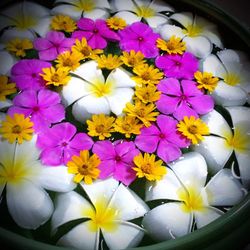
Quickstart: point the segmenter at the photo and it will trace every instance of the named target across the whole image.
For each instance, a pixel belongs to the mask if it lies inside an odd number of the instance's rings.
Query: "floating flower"
[[[217,86],[219,80],[216,76],[215,78],[212,73],[206,72],[202,72],[198,71],[196,72],[195,72],[194,76],[197,83],[197,88],[203,90],[201,89],[208,90],[209,92],[213,92]]]
[[[124,30],[119,31],[120,41],[120,48],[125,51],[130,52],[132,49],[136,52],[141,51],[144,55],[145,57],[150,58],[156,57],[158,54],[158,50],[156,46],[156,41],[159,37],[159,34],[153,32],[152,28],[151,28],[146,24],[140,22],[136,22],[131,25],[127,26]]]
[[[0,75],[10,75],[11,67],[16,63],[17,59],[15,56],[5,50],[5,45],[4,45],[0,43],[0,57],[2,62],[5,62],[0,64]]]
[[[161,92],[159,91],[157,91],[157,87],[153,85],[154,86],[148,85],[146,86],[136,86],[135,89],[135,96],[144,103],[147,104],[145,103],[155,102],[160,99]]]
[[[134,50],[128,51],[130,52],[123,51],[121,56],[120,57],[124,64],[129,67],[135,67],[146,62],[144,54],[140,52],[141,51],[135,52]]]
[[[142,128],[140,135],[136,137],[135,142],[136,146],[141,150],[148,153],[152,153],[157,152],[157,156],[161,158],[164,162],[168,162],[173,161],[179,158],[182,154],[180,148],[183,148],[189,146],[189,142],[182,136],[178,133],[177,128],[177,121],[171,117],[163,115],[159,115],[157,118],[157,126],[154,124],[147,128]]]
[[[0,75],[0,101],[4,101],[6,100],[6,96],[16,93],[16,87],[15,83],[8,83],[8,77],[4,75]]]
[[[33,47],[33,46],[32,42],[28,39],[22,39],[16,38],[14,39],[9,41],[6,46],[6,50],[18,57],[25,57],[26,55],[26,50],[32,49]]]
[[[207,173],[207,166],[205,160],[200,154],[192,152],[185,154],[182,158],[171,164],[162,180],[152,183],[148,182],[146,189],[146,201],[161,199],[172,200],[154,208],[146,214],[143,220],[143,224],[147,231],[154,239],[162,241],[179,237],[190,233],[192,229],[194,220],[198,229],[206,225],[221,216],[223,212],[215,207],[232,206],[238,203],[243,197],[242,186],[239,181],[233,177],[229,169],[223,169],[210,179],[206,185]],[[222,189],[221,187],[227,187]]]
[[[108,54],[107,56],[103,54],[101,55],[96,57],[96,60],[98,64],[99,69],[100,68],[105,68],[109,70],[112,70],[117,68],[123,64],[119,56],[117,55]]]
[[[111,29],[116,30],[120,30],[124,29],[127,25],[125,20],[121,18],[114,16],[112,17],[111,17],[107,19],[106,20],[107,26]]]
[[[91,138],[87,134],[83,133],[77,133],[76,127],[67,122],[57,124],[52,127],[45,130],[41,133],[39,133],[37,141],[37,145],[42,151],[40,157],[43,164],[48,165],[55,166],[62,165],[66,165],[73,155],[78,155],[81,150],[89,150],[92,146],[93,142]]]
[[[67,51],[66,52],[59,54],[56,60],[54,61],[58,64],[56,64],[56,68],[60,69],[65,67],[73,71],[80,66],[80,60],[82,60],[82,56],[81,53],[77,52],[73,52]],[[66,71],[67,73],[67,70]]]
[[[59,194],[56,200],[56,208],[52,218],[52,227],[54,230],[68,222],[81,218],[88,219],[74,227],[68,232],[60,238],[57,244],[82,249],[90,249],[99,248],[101,233],[109,249],[124,249],[138,245],[144,234],[144,230],[140,227],[130,221],[136,218],[142,217],[149,209],[147,205],[131,190],[113,179],[106,179],[108,180],[96,181],[91,185],[80,184],[88,196],[92,203],[74,191],[63,194]]]
[[[51,26],[52,30],[59,31],[63,31],[69,33],[70,33],[77,29],[77,25],[75,21],[70,17],[66,15],[57,15],[52,18],[50,26]]]
[[[182,55],[185,51],[186,49],[185,42],[183,42],[180,38],[173,36],[167,41],[166,41],[160,38],[158,38],[156,42],[157,42],[157,46],[160,50],[168,53],[169,54],[178,54]]]
[[[130,185],[132,181],[134,181],[136,177],[136,172],[132,169],[134,165],[133,162],[133,158],[141,152],[135,147],[134,142],[119,141],[111,142],[107,140],[106,141],[96,142],[93,147],[93,152],[98,155],[101,160],[101,164],[99,166],[100,171],[101,169],[100,179],[105,179],[111,176],[118,181],[119,181],[126,185]]]

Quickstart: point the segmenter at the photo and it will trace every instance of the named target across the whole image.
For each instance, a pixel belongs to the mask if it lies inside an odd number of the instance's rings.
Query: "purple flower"
[[[165,75],[168,77],[174,77],[180,79],[184,78],[185,79],[193,79],[194,75],[194,74],[198,69],[198,61],[193,54],[189,53],[190,52],[186,52],[182,55],[167,55],[159,56],[156,60],[155,62],[157,67],[158,67],[163,70]]]
[[[136,178],[136,172],[132,169],[133,165],[133,158],[141,152],[135,147],[134,142],[127,142],[117,141],[113,143],[107,140],[105,141],[99,141],[94,144],[93,148],[93,152],[98,155],[101,160],[101,164],[98,166],[101,171],[100,176],[101,180],[111,176],[117,180],[122,182],[123,184],[128,185]]]
[[[34,90],[38,90],[45,87],[45,82],[41,76],[39,75],[42,73],[42,69],[45,68],[51,67],[51,63],[43,61],[36,59],[23,59],[18,62],[12,67],[11,72],[11,80],[16,83],[16,86],[21,90],[30,89]]]
[[[180,149],[189,146],[190,142],[183,137],[178,132],[176,127],[178,122],[172,117],[163,115],[159,115],[157,118],[157,125],[152,125],[147,128],[145,127],[141,129],[141,134],[136,137],[135,143],[138,148],[143,151],[149,153],[153,153],[157,150],[157,154],[163,161],[168,162],[174,161],[180,157],[182,153]]]
[[[194,116],[198,118],[199,116],[207,113],[213,110],[214,106],[214,102],[212,96],[206,95],[200,90],[196,87],[196,83],[192,81],[188,80],[183,80],[180,82],[174,78],[169,78],[161,80],[157,87],[162,93],[160,98],[157,102],[157,107],[159,111],[165,114],[172,114],[178,120],[182,120],[184,116]]]
[[[122,50],[128,51],[135,50],[136,52],[140,51],[148,58],[152,58],[158,56],[159,52],[157,47],[156,46],[156,40],[161,36],[158,34],[154,33],[151,27],[141,22],[136,22],[131,25],[120,31],[119,30],[120,40],[120,46]]]
[[[119,40],[119,36],[113,31],[109,29],[105,21],[105,20],[98,19],[94,21],[88,18],[82,18],[77,22],[78,28],[81,30],[75,31],[73,32],[72,37],[80,40],[84,37],[87,41],[89,46],[90,46],[94,49],[104,49],[107,45],[107,40],[113,41],[117,41]]]
[[[59,122],[65,118],[65,111],[64,107],[61,103],[61,99],[58,93],[46,89],[42,89],[38,91],[32,90],[26,90],[22,92],[14,98],[13,102],[13,106],[9,108],[8,113],[9,115],[13,115],[14,113],[18,113],[23,114],[27,117],[30,116],[31,120],[34,124],[34,128],[37,133],[49,127],[53,123]]]
[[[57,166],[62,164],[66,165],[73,155],[79,155],[81,150],[88,150],[92,148],[93,142],[91,138],[87,134],[83,133],[76,133],[77,131],[74,125],[70,123],[66,122],[64,123],[57,124],[50,128],[49,128],[38,135],[37,144],[38,148],[42,150],[40,157],[43,164],[53,166]]]
[[[59,54],[65,51],[70,50],[74,43],[75,43],[75,39],[71,38],[66,38],[64,34],[65,33],[54,31],[50,31],[46,34],[46,38],[36,38],[33,43],[34,44],[34,48],[38,50],[39,52],[39,59],[48,61],[56,59]]]

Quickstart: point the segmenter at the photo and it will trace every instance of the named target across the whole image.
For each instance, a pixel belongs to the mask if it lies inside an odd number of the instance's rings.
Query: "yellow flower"
[[[115,132],[118,132],[124,134],[126,138],[130,138],[132,134],[138,135],[139,133],[140,135],[140,130],[143,125],[143,124],[140,123],[140,119],[139,121],[137,118],[129,116],[124,116],[122,117],[118,117],[115,122],[114,127]]]
[[[161,93],[159,90],[158,92],[156,86],[152,85],[141,86],[143,87],[136,86],[135,91],[135,96],[144,103],[146,104],[147,103],[154,102],[158,100],[159,100]]]
[[[6,50],[7,50],[15,55],[15,56],[20,57],[24,57],[26,56],[26,52],[25,50],[31,49],[33,48],[33,44],[32,43],[29,39],[24,39],[16,38],[14,39],[9,41],[6,46]]]
[[[200,119],[193,116],[188,117],[186,116],[185,115],[184,119],[177,124],[178,131],[184,136],[188,139],[190,139],[193,144],[198,144],[199,142],[200,141],[204,139],[203,135],[209,135],[209,129],[207,125]]]
[[[152,103],[151,103],[147,105],[139,101],[136,101],[134,105],[130,103],[127,103],[126,106],[123,111],[126,112],[127,115],[133,117],[135,117],[142,121],[145,126],[148,127],[150,126],[152,121],[156,121],[156,117],[158,116],[159,112],[156,112],[155,109],[156,108],[154,104]]]
[[[213,76],[212,73],[206,72],[202,72],[199,71],[195,72],[194,76],[197,82],[197,87],[200,89],[205,89],[211,92],[214,91],[217,85],[219,80],[218,78]]]
[[[64,67],[68,68],[73,71],[80,66],[80,60],[82,59],[82,55],[78,52],[72,52],[66,51],[66,52],[59,54],[56,60],[54,61],[58,64],[56,64],[56,68],[59,68]]]
[[[4,75],[0,75],[0,101],[4,101],[6,100],[6,96],[9,95],[16,93],[16,87],[15,83],[8,83],[8,77]]]
[[[136,173],[136,176],[139,178],[143,178],[144,176],[147,180],[152,181],[154,181],[161,180],[163,176],[167,173],[167,171],[166,167],[162,166],[163,161],[161,160],[157,160],[156,162],[156,156],[153,154],[151,154],[145,153],[144,156],[140,153],[139,155],[135,156],[133,161],[136,166],[137,167],[133,167],[133,169]]]
[[[103,115],[105,114],[100,114],[98,115],[93,115],[92,118],[92,122],[91,120],[87,120],[86,122],[88,126],[88,134],[91,136],[98,136],[99,138],[99,140],[103,140],[106,138],[110,137],[112,132],[114,132],[113,125],[115,118],[113,117]]]
[[[74,178],[74,182],[78,183],[82,181],[83,179],[86,184],[92,184],[93,180],[97,179],[99,177],[100,171],[98,167],[101,161],[100,161],[99,157],[95,154],[94,153],[91,157],[88,150],[84,150],[80,151],[80,156],[76,156],[75,154],[67,164],[68,169],[68,173],[75,174]]]
[[[185,42],[182,42],[180,38],[173,36],[171,37],[170,37],[169,41],[164,41],[163,39],[159,38],[157,40],[157,47],[163,51],[165,51],[169,54],[182,54],[184,53],[186,49]]]
[[[96,56],[96,60],[98,64],[99,68],[105,68],[109,70],[115,69],[122,65],[123,64],[121,60],[120,61],[120,57],[116,55],[108,54],[107,56],[103,54],[101,55],[97,57]]]
[[[75,31],[77,27],[76,23],[71,17],[63,15],[56,15],[58,16],[54,16],[51,21],[51,29],[59,31],[64,31],[69,33]]]
[[[71,77],[69,75],[69,68],[64,68],[66,67],[55,69],[53,66],[49,68],[45,68],[41,70],[45,73],[44,74],[40,74],[46,82],[46,85],[52,85],[56,86],[65,85],[67,84]]]
[[[132,49],[129,53],[124,51],[123,50],[123,54],[120,57],[124,64],[128,66],[129,67],[135,67],[146,62],[145,59],[145,58],[144,54],[140,52],[141,51],[136,52],[133,50]]]
[[[27,140],[27,141],[32,139],[33,128],[33,123],[31,122],[29,117],[25,118],[26,117],[22,114],[17,114],[15,113],[13,117],[12,117],[8,115],[6,116],[6,120],[2,121],[0,129],[0,133],[1,133],[3,138],[7,139],[10,143],[14,143],[17,139],[18,144],[24,143],[23,142],[23,140]]]
[[[125,28],[126,26],[127,25],[125,20],[121,18],[117,17],[111,17],[107,19],[106,22],[107,26],[112,29],[115,30],[121,30]]]
[[[140,64],[133,68],[133,71],[136,75],[138,75],[131,78],[135,81],[140,85],[146,84],[153,85],[158,84],[161,79],[162,79],[164,75],[162,71],[161,73],[160,70],[152,65],[144,64]]]

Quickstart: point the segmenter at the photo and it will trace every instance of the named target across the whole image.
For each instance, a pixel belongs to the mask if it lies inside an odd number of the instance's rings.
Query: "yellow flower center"
[[[110,94],[112,93],[113,85],[111,82],[107,82],[105,83],[98,81],[96,81],[91,85],[90,90],[95,96],[99,98]]]
[[[87,11],[85,12],[91,11],[96,7],[94,1],[92,0],[81,0],[76,3],[74,3],[74,4],[76,8],[76,10],[81,11]]]
[[[12,133],[16,134],[20,134],[22,131],[22,130],[21,126],[17,125],[16,125],[12,127]]]
[[[184,34],[185,34],[190,37],[195,37],[201,35],[201,34],[203,31],[202,27],[201,27],[197,25],[188,25],[187,27],[186,25],[186,30],[183,30]]]
[[[188,131],[192,134],[196,134],[198,131],[198,127],[194,125],[190,125],[192,126],[188,127]]]
[[[102,133],[104,131],[105,127],[104,125],[100,124],[101,125],[97,125],[96,128],[96,132],[98,133]]]
[[[147,18],[151,17],[155,15],[155,13],[154,9],[151,8],[147,6],[143,6],[143,5],[139,7],[135,10],[137,11],[135,11],[138,16],[143,18]]]
[[[223,77],[225,82],[225,83],[231,86],[235,86],[235,85],[239,84],[241,79],[240,76],[235,73],[228,73]]]

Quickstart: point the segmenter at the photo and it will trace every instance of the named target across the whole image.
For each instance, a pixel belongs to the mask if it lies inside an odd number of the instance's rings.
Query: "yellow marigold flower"
[[[107,26],[112,29],[115,30],[121,30],[125,28],[126,26],[127,25],[125,20],[121,18],[117,17],[111,17],[107,19],[106,22]]]
[[[53,66],[49,68],[45,68],[42,70],[44,73],[45,74],[40,74],[46,82],[46,85],[52,85],[56,86],[65,85],[67,84],[71,77],[69,75],[69,68],[64,68],[66,67],[56,69]]]
[[[32,42],[28,39],[23,39],[17,38],[12,40],[11,40],[7,43],[6,47],[6,51],[7,50],[15,55],[15,56],[20,57],[25,57],[26,55],[26,50],[34,48]]]
[[[114,117],[106,116],[104,114],[101,114],[97,115],[93,115],[92,118],[92,122],[91,120],[87,120],[86,122],[88,126],[88,128],[87,128],[89,132],[87,133],[91,136],[98,136],[99,138],[99,140],[103,140],[106,138],[110,137],[112,132],[114,132],[113,126],[115,119]]]
[[[133,71],[137,76],[132,77],[132,79],[138,83],[140,85],[146,84],[153,85],[158,84],[161,79],[163,78],[164,74],[157,68],[156,68],[152,65],[145,64],[141,64],[133,68]]]
[[[0,101],[4,101],[6,100],[6,96],[9,95],[16,93],[16,87],[15,83],[8,83],[8,77],[4,75],[0,75]]]
[[[138,101],[136,101],[135,104],[127,103],[126,106],[123,111],[129,116],[135,117],[142,121],[145,126],[148,127],[150,126],[152,121],[156,121],[156,118],[158,115],[160,113],[155,111],[156,108],[154,104],[152,103],[151,103],[147,105],[145,103]]]
[[[56,64],[56,68],[59,68],[64,67],[68,68],[73,71],[80,66],[80,60],[82,59],[82,55],[78,52],[72,52],[66,51],[66,52],[59,54],[56,60],[54,61],[58,64]]]
[[[32,127],[33,127],[33,123],[31,122],[29,117],[25,118],[26,117],[22,114],[17,114],[15,113],[13,117],[12,117],[8,115],[6,116],[6,120],[2,121],[0,129],[0,133],[1,133],[3,138],[7,139],[9,143],[14,143],[17,139],[18,144],[24,143],[23,142],[23,140],[27,140],[27,141],[32,139],[32,134],[34,131]]]
[[[97,179],[99,177],[100,171],[98,167],[101,161],[100,161],[99,157],[95,154],[94,153],[91,157],[88,150],[84,150],[80,151],[80,156],[76,156],[75,154],[67,164],[68,169],[68,173],[75,174],[74,178],[74,182],[79,183],[80,183],[83,179],[86,184],[92,184],[93,180]]]
[[[200,141],[204,139],[203,135],[208,135],[209,133],[209,129],[207,125],[200,119],[193,116],[188,117],[186,116],[185,115],[184,119],[177,124],[178,131],[184,136],[188,139],[194,144],[198,144],[199,142]]]
[[[216,77],[214,77],[212,73],[206,72],[202,72],[199,71],[195,72],[194,76],[197,82],[197,87],[200,89],[205,89],[211,92],[214,91],[218,83],[219,79]]]
[[[152,181],[154,181],[161,180],[163,176],[167,173],[167,168],[163,166],[162,165],[163,161],[161,160],[157,160],[156,162],[156,156],[153,154],[151,154],[145,153],[144,156],[140,153],[139,155],[135,156],[133,161],[136,167],[135,167],[132,169],[136,172],[136,176],[139,178],[143,178],[144,176],[147,180]]]
[[[129,116],[124,116],[122,117],[118,117],[115,122],[114,127],[115,132],[118,132],[124,134],[126,138],[130,138],[132,134],[138,135],[139,133],[140,135],[140,130],[143,125],[137,118]]]
[[[142,101],[142,102],[146,104],[146,103],[155,102],[158,100],[159,100],[161,93],[162,92],[158,91],[155,85],[145,85],[141,87],[140,86],[136,86],[135,89],[135,97]]]
[[[132,50],[129,52],[123,51],[123,53],[120,57],[124,64],[128,66],[129,67],[135,67],[146,62],[145,59],[145,58],[144,54],[140,52],[141,51],[136,52],[133,50]]]
[[[123,64],[121,60],[120,61],[120,57],[116,55],[108,54],[107,56],[103,54],[101,55],[97,57],[96,56],[96,60],[98,64],[99,68],[105,68],[109,70],[115,69],[122,65]]]
[[[184,53],[186,49],[185,42],[182,42],[180,38],[173,36],[171,37],[170,37],[169,41],[164,41],[163,39],[159,38],[158,38],[156,42],[157,42],[157,47],[163,51],[165,51],[169,54],[182,54]]]
[[[77,27],[76,23],[71,17],[63,15],[57,15],[53,17],[51,21],[51,25],[50,25],[52,30],[60,31],[64,31],[69,33],[75,31]]]

